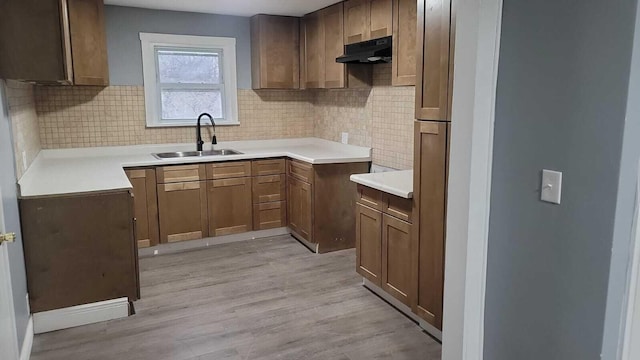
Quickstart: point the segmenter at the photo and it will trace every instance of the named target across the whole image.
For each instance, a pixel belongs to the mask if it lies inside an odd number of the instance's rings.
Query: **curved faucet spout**
[[[201,113],[197,120],[196,135],[197,138],[196,143],[197,151],[203,151],[203,145],[204,143],[202,139],[201,130],[201,120],[203,117],[207,117],[213,126],[213,132],[214,132],[212,140],[212,144],[216,145],[217,141],[215,133],[215,123],[212,116],[210,114],[206,113]]]

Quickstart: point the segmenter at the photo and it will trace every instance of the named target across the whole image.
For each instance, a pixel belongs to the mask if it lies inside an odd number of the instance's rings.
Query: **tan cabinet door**
[[[136,220],[136,238],[139,248],[154,246],[159,243],[158,205],[157,200],[155,169],[134,169],[125,171],[133,187],[134,205],[134,213]]]
[[[304,84],[306,89],[319,88],[324,87],[324,43],[325,45],[323,23],[319,12],[315,12],[304,16],[302,20],[303,24],[304,48],[304,54],[303,58],[304,66]]]
[[[413,215],[416,219],[413,226],[417,227],[416,232],[414,259],[414,272],[417,276],[417,295],[413,305],[415,312],[432,325],[439,329],[442,329],[442,310],[444,275],[445,226],[446,216],[446,197],[448,162],[449,123],[439,122],[417,121],[415,127],[415,154],[414,183],[414,197],[416,204]]]
[[[418,37],[417,42],[419,50],[416,85],[416,118],[423,120],[449,120],[449,110],[450,74],[451,49],[450,44],[452,31],[451,24],[451,0],[418,0],[418,9],[417,13],[418,21]]]
[[[299,31],[299,19],[295,17],[267,15],[260,14],[251,18],[252,67],[252,89],[298,89],[300,80],[299,67],[300,62]]]
[[[411,281],[413,278],[411,275],[411,224],[388,215],[384,213],[382,221],[382,283],[381,287],[387,292],[406,305],[410,307],[411,303],[410,299],[412,291]]]
[[[103,0],[67,0],[68,5],[71,46],[73,61],[73,76],[75,85],[86,85],[105,86],[109,84],[109,73],[107,59],[107,52],[104,15],[104,7]]]
[[[320,11],[324,29],[325,46],[324,49],[324,88],[345,88],[345,78],[346,65],[336,62],[336,58],[344,54],[344,32],[343,9],[343,3],[339,3],[331,6]]]
[[[392,0],[370,0],[369,25],[368,23],[369,31],[369,39],[375,39],[390,36],[392,36],[393,31]]]
[[[345,45],[361,42],[369,39],[370,7],[370,0],[349,0],[344,3],[344,24],[345,28],[344,37],[344,41]]]
[[[393,0],[393,51],[392,74],[392,86],[399,86],[416,85],[417,31],[417,2],[414,0]]]
[[[381,253],[382,213],[378,211],[358,203],[356,207],[356,271],[365,278],[379,286],[381,285]]]
[[[288,213],[287,215],[289,227],[298,235],[309,242],[313,242],[312,225],[313,227],[313,205],[312,186],[309,184],[301,181],[289,176],[287,180],[288,194]]]
[[[184,182],[161,184],[157,185],[158,191],[158,200],[160,227],[160,242],[164,243],[200,239],[208,236],[207,201],[206,181],[194,181],[192,182]]]
[[[209,234],[212,236],[217,236],[241,233],[251,231],[253,222],[252,211],[251,178],[246,177],[244,178],[234,178],[208,181],[207,184],[208,195],[207,195],[209,219]]]

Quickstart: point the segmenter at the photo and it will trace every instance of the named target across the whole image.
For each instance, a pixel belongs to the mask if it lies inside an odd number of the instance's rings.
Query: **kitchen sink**
[[[221,150],[193,151],[183,152],[177,152],[157,153],[151,154],[156,158],[161,160],[164,159],[187,158],[197,157],[218,156],[223,156],[243,154],[243,153],[235,150],[229,149],[223,149]]]

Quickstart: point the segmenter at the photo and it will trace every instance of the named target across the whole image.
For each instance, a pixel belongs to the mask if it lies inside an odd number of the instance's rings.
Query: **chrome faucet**
[[[203,145],[204,143],[202,139],[201,130],[201,119],[204,117],[208,117],[213,127],[212,145],[216,145],[217,141],[215,129],[215,123],[211,115],[207,113],[203,113],[198,117],[197,124],[196,132],[197,140],[196,144],[197,146],[197,151],[203,151]]]

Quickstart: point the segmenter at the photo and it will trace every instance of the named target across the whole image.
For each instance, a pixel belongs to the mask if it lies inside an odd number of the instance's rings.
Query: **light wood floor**
[[[242,359],[328,359],[335,360],[378,359],[440,359],[441,346],[407,318],[361,285],[361,279],[355,272],[355,251],[349,250],[320,255],[313,254],[289,236],[279,237],[213,246],[207,249],[140,259],[142,299],[135,303],[137,314],[128,318],[35,336],[32,359],[119,359],[209,359],[213,360]]]

